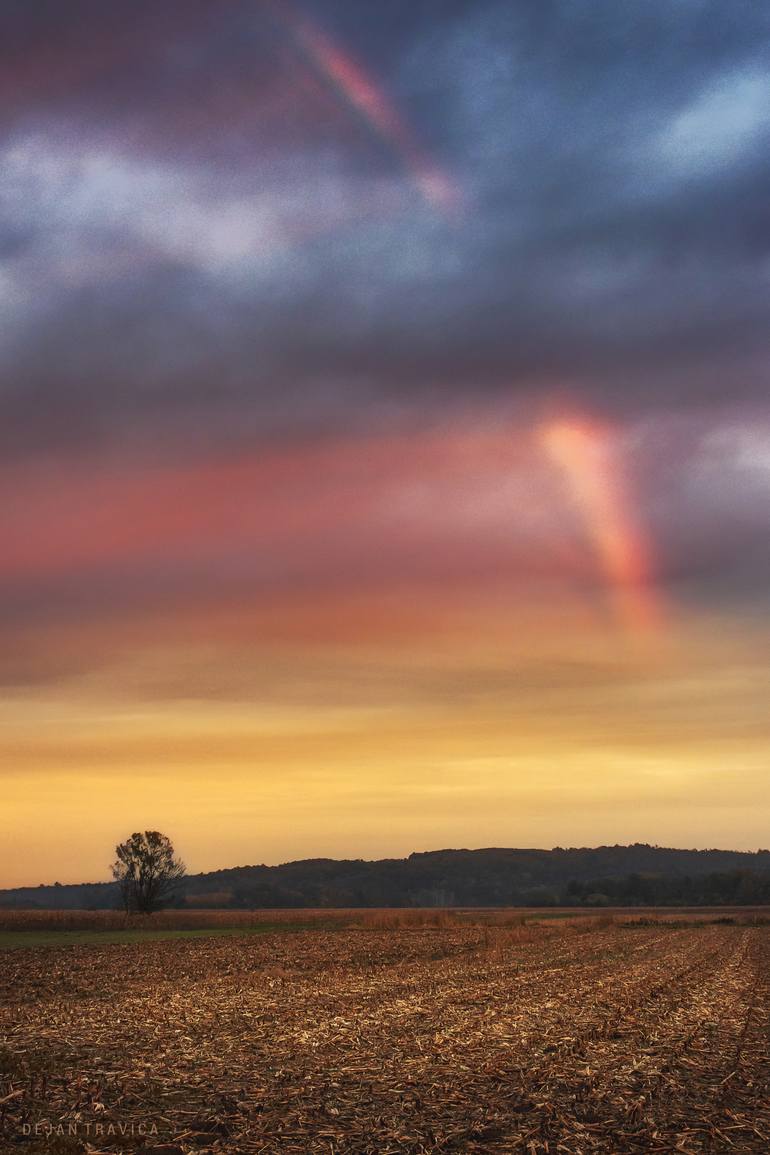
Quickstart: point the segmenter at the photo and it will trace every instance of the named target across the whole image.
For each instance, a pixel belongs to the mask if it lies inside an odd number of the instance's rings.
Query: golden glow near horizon
[[[374,858],[445,846],[589,844],[634,841],[752,848],[764,838],[767,673],[750,630],[683,609],[663,620],[618,450],[606,429],[570,420],[541,429],[511,424],[351,444],[212,465],[181,475],[165,469],[133,481],[118,469],[61,477],[57,486],[26,487],[21,519],[6,524],[5,571],[32,581],[113,570],[149,557],[154,568],[185,558],[201,538],[232,550],[240,568],[226,598],[203,570],[190,596],[136,598],[133,588],[114,591],[108,608],[63,605],[54,620],[28,621],[17,639],[29,665],[30,684],[8,691],[1,712],[0,760],[6,769],[0,881],[5,885],[104,878],[114,841],[134,827],[168,830],[192,870],[321,855]],[[54,530],[33,544],[18,528],[30,518]],[[263,584],[264,558],[293,579]],[[88,523],[75,519],[90,492]],[[653,630],[655,647],[635,644]],[[602,611],[608,591],[614,612]]]
[[[15,767],[5,781],[5,812],[13,821],[3,843],[3,883],[103,878],[111,847],[121,834],[144,825],[170,830],[193,869],[316,856],[377,857],[445,846],[585,844],[641,840],[706,845],[716,841],[749,848],[762,843],[766,745],[760,736],[747,739],[734,724],[735,710],[757,709],[769,690],[767,680],[743,670],[693,678],[690,672],[651,673],[627,668],[549,671],[545,692],[542,671],[450,663],[415,675],[409,655],[388,669],[358,659],[316,669],[301,692],[287,686],[282,706],[247,700],[265,671],[249,671],[246,654],[229,655],[242,669],[241,702],[182,700],[162,704],[88,695],[13,704],[3,721],[3,763]],[[194,671],[212,677],[209,655],[176,655]],[[298,668],[312,666],[312,656],[294,654]]]

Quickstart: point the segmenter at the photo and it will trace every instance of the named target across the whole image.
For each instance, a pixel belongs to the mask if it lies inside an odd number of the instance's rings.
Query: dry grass
[[[380,909],[360,911],[354,921],[354,925],[364,929],[377,930],[395,930],[425,928],[445,929],[460,924],[460,915],[456,911],[440,908],[435,909],[417,908],[401,908],[397,909]]]
[[[105,911],[69,910],[55,911],[33,910],[0,910],[0,931],[99,931],[140,930],[247,929],[286,924],[336,924],[342,919],[350,923],[352,912],[327,909],[236,910],[183,909],[161,911],[150,916],[127,915],[121,911]]]
[[[558,921],[561,926],[579,925],[587,929],[618,924],[645,925],[667,922],[684,925],[729,921],[738,925],[762,925],[770,921],[769,908],[687,908],[666,910],[622,909],[599,911],[589,909],[487,908],[465,909],[422,908],[335,909],[331,908],[309,908],[242,910],[213,909],[207,908],[162,911],[151,916],[127,915],[121,911],[62,910],[58,911],[0,909],[0,931],[83,931],[233,929],[256,929],[290,924],[303,926],[354,927],[375,930],[389,930],[429,928],[446,929],[455,926],[474,926],[496,928],[513,928],[540,921]]]
[[[392,908],[350,910],[307,908],[250,910],[186,909],[166,910],[149,916],[129,915],[119,911],[95,911],[73,910],[62,911],[12,910],[0,911],[0,931],[109,931],[221,929],[255,929],[288,925],[328,927],[350,927],[385,930],[432,928],[443,929],[457,925],[461,920],[471,925],[477,922],[472,912],[459,913],[450,909]],[[498,925],[512,925],[501,915]],[[522,917],[518,916],[512,922],[519,923]]]
[[[456,924],[309,931],[10,952],[0,957],[0,1122],[2,1151],[97,1152],[156,1151],[156,1155],[278,1155],[408,1155],[521,1152],[532,1155],[760,1153],[770,1150],[769,931],[761,926],[624,926],[609,917],[507,926],[466,925],[458,915]],[[18,1144],[24,1123],[47,1122],[55,1126],[102,1124],[99,1140],[75,1136]],[[155,1137],[109,1135],[104,1127],[151,1121],[159,1128]]]

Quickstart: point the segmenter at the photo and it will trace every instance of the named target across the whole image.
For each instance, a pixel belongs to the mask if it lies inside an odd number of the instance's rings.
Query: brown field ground
[[[33,1153],[156,1151],[156,1155],[202,1152],[380,1155],[470,1152],[579,1155],[583,1153],[770,1152],[770,969],[770,926],[667,921],[638,925],[611,916],[511,925],[432,912],[358,912],[335,912],[337,924],[243,935],[21,948],[0,952],[0,1150]],[[294,912],[266,912],[271,923],[294,916]]]

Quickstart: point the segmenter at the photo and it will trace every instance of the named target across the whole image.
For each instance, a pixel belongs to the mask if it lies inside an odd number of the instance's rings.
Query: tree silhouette
[[[134,832],[130,838],[116,847],[116,860],[112,865],[112,873],[119,886],[124,907],[127,913],[139,912],[149,914],[158,909],[169,899],[185,875],[186,869],[184,863],[175,856],[174,847],[167,836],[157,831]]]

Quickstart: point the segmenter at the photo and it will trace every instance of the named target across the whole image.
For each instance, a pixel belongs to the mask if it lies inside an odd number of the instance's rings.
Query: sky
[[[768,845],[770,698],[770,7],[741,0],[238,0],[4,0],[0,31],[0,886],[106,879],[115,843],[137,828],[166,831],[191,870],[323,856],[377,858],[445,847],[590,845],[633,842],[752,849]]]

